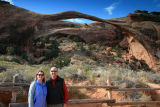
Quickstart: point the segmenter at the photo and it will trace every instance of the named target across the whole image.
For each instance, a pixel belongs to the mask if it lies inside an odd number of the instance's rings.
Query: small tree
[[[58,47],[59,47],[59,43],[55,40],[53,42],[52,40],[52,45],[51,45],[48,47],[47,48],[51,51],[47,51],[45,54],[46,59],[50,59],[54,57],[57,57],[60,51]]]
[[[61,68],[65,66],[69,65],[69,64],[71,60],[70,58],[64,56],[60,56],[56,58],[53,63],[55,67],[56,65],[57,68]]]
[[[7,49],[6,50],[8,55],[14,55],[15,53],[15,51],[13,47],[7,47]]]

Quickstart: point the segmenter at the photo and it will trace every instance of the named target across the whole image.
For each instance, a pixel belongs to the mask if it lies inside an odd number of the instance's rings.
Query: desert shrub
[[[2,56],[1,58],[0,56],[0,61],[4,61],[11,62],[21,63],[19,58],[15,56],[7,56],[9,57]]]
[[[14,55],[15,53],[15,51],[13,47],[7,47],[6,51],[8,55]]]
[[[143,80],[143,82],[138,79],[135,83],[134,87],[139,88],[148,88],[148,87],[144,82]]]
[[[92,66],[86,65],[88,66],[84,66],[84,73],[85,77],[89,80],[91,84],[94,84],[95,82],[95,77],[93,75],[93,71]]]
[[[93,45],[89,43],[88,45],[88,49],[92,51],[92,50],[96,50],[96,47]]]
[[[14,70],[10,71],[2,72],[4,73],[0,75],[0,79],[1,77],[0,81],[5,82],[12,82],[13,80],[13,76],[19,71],[12,71]],[[2,80],[1,81],[1,79],[2,79]]]
[[[63,56],[60,56],[56,58],[53,63],[57,68],[61,68],[65,66],[68,66],[70,63],[71,59],[67,57]]]
[[[96,56],[92,55],[91,54],[90,58],[95,61],[98,61],[98,58]]]
[[[152,101],[152,100],[151,96],[147,95],[143,92],[138,92],[140,101]]]
[[[57,57],[59,53],[59,48],[52,48],[52,50],[45,52],[45,55],[46,59],[50,59],[54,57]]]
[[[39,48],[44,48],[45,46],[46,45],[42,42],[40,42]]]
[[[37,43],[35,42],[40,42],[41,38],[34,39],[33,37],[34,42]]]
[[[85,93],[82,93],[79,89],[73,88],[74,89],[70,88],[69,91],[69,99],[71,99],[75,97],[76,99],[78,97],[80,99],[84,99],[85,97]]]
[[[85,25],[85,26],[89,26],[86,22]]]
[[[66,66],[59,70],[59,75],[64,78],[68,78],[72,80],[73,83],[75,83],[83,81],[87,79],[88,80],[93,83],[94,83],[94,78],[92,78],[92,69],[90,65],[87,64],[83,66],[78,65],[74,65]]]
[[[0,65],[6,67],[6,71],[2,72],[0,76],[0,82],[4,81],[7,82],[11,82],[13,78],[13,74],[14,75],[18,73],[23,75],[24,76],[24,80],[27,80],[25,81],[30,82],[34,80],[36,73],[40,70],[44,71],[47,78],[50,76],[49,71],[49,70],[51,66],[50,64],[46,64],[32,65],[24,64],[24,65],[13,62],[0,61]]]
[[[81,42],[82,40],[76,35],[68,35],[67,38],[68,38],[75,42]]]
[[[49,43],[49,40],[50,36],[48,35],[44,37],[43,42],[45,43]]]
[[[78,42],[75,47],[76,48],[80,49],[81,51],[85,51],[85,47],[84,49],[83,44],[82,42]]]
[[[73,39],[74,36],[72,35],[68,35],[67,38],[69,39]]]
[[[120,57],[122,56],[122,53],[118,51],[117,52],[117,56]]]
[[[120,67],[115,65],[109,66],[108,67],[107,65],[103,68],[104,72],[101,72],[101,80],[105,81],[103,82],[107,81],[108,76],[112,78],[112,81],[118,86],[122,86],[120,85],[127,86],[127,88],[129,83],[130,85],[128,86],[131,86],[135,88],[138,87],[144,88],[149,87],[145,84],[146,82],[159,83],[160,81],[160,75],[157,73],[155,73],[143,71],[137,72],[130,69],[132,68],[127,67],[123,68],[125,67]]]
[[[45,52],[45,55],[46,59],[50,59],[54,57],[58,56],[58,52],[55,50],[54,52],[54,48],[53,50]]]
[[[91,56],[92,55],[92,51],[91,50],[87,50],[86,52],[86,56]]]
[[[26,53],[22,53],[20,57],[23,59],[27,60],[28,57]]]
[[[82,61],[86,60],[85,59],[84,57],[77,55],[78,56],[74,56],[74,59]]]
[[[129,101],[151,101],[152,100],[151,96],[146,95],[144,92],[138,92],[134,91],[136,92],[128,92],[124,95],[128,98]]]
[[[52,43],[51,47],[49,47],[49,49],[56,48],[60,45],[58,41],[57,40],[53,40]]]
[[[67,27],[75,27],[75,25],[71,23],[67,25],[69,26]]]
[[[0,59],[0,61],[8,61],[8,60],[5,56],[1,56]]]
[[[32,54],[28,54],[27,57],[27,59],[28,63],[32,65],[33,64],[35,64],[34,56]]]
[[[39,64],[41,65],[28,65],[22,66],[24,70],[23,69],[23,74],[25,78],[26,81],[29,82],[34,81],[35,76],[37,72],[41,70],[44,71],[46,79],[50,77],[50,75],[49,71],[51,66],[48,64],[43,65],[45,64]]]
[[[78,69],[80,69],[80,66],[74,65],[69,65],[71,66],[66,66],[61,69],[58,71],[60,76],[64,78],[68,78],[72,79],[72,75],[76,73],[77,73]]]
[[[97,43],[99,47],[99,48],[103,45],[102,42],[103,41],[98,41],[98,43]]]
[[[73,41],[77,42],[81,42],[81,39],[79,37],[75,36],[73,39]]]
[[[154,83],[159,84],[160,82],[160,75],[156,74],[158,73],[153,74],[151,73],[146,76],[146,77],[148,81]]]
[[[47,47],[47,48],[51,50],[46,52],[45,51],[45,55],[46,59],[50,59],[54,57],[57,57],[60,51],[58,47],[59,47],[59,43],[55,40],[53,40],[52,43],[53,44]]]
[[[100,54],[105,55],[107,54],[103,52],[103,53]]]
[[[117,47],[111,49],[111,51],[112,51],[117,53],[117,57],[121,57],[122,56],[121,49],[122,51],[122,47],[119,45],[115,46]]]
[[[20,60],[18,58],[14,57],[13,57],[8,61],[13,62],[20,63]]]

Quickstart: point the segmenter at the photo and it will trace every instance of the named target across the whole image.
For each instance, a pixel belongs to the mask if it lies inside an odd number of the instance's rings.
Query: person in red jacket
[[[50,70],[50,78],[46,81],[47,89],[47,99],[46,97],[47,103],[47,107],[66,107],[66,106],[68,103],[68,92],[64,79],[58,76],[58,69],[56,67],[52,67]]]

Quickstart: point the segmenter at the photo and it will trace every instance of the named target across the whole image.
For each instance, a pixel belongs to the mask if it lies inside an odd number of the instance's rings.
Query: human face
[[[41,81],[44,79],[44,73],[42,72],[38,72],[37,77],[38,80]]]
[[[57,78],[58,71],[56,67],[52,67],[50,71],[51,78],[54,80]]]

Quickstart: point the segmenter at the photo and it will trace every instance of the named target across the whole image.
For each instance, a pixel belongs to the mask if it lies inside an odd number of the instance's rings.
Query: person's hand
[[[64,107],[67,107],[67,104],[64,104]]]

